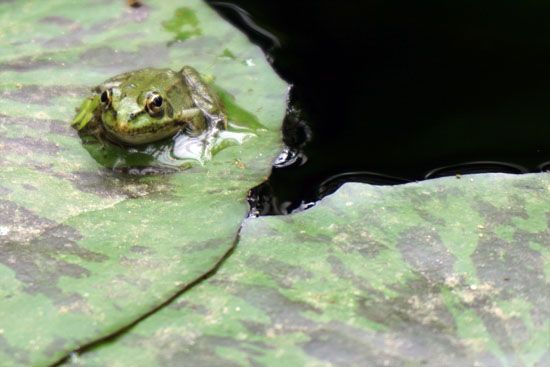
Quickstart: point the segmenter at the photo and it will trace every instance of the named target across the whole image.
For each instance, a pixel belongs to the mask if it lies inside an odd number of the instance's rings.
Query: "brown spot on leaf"
[[[75,256],[86,262],[101,262],[108,258],[104,255],[90,251],[78,245],[77,241],[81,239],[81,235],[73,228],[41,217],[15,203],[0,199],[0,226],[3,230],[0,239],[0,263],[14,271],[17,279],[23,284],[23,289],[29,293],[41,293],[54,299],[56,303],[63,302],[64,298],[72,296],[64,293],[57,285],[59,278],[64,277],[82,278],[89,275],[89,271],[80,265],[63,260],[62,258],[68,255]]]
[[[77,136],[76,132],[69,125],[66,121],[50,119],[44,119],[25,117],[14,117],[0,114],[0,128],[7,130],[11,130],[11,125],[16,124],[26,126],[34,131],[38,131],[46,133],[53,133],[65,136]]]
[[[137,0],[127,0],[127,2],[130,7],[137,8],[141,7],[143,5],[141,1]]]
[[[410,264],[412,268],[419,272],[425,277],[435,283],[443,282],[448,277],[454,274],[454,269],[455,257],[444,244],[436,231],[420,227],[412,227],[401,233],[399,240],[397,245],[404,259]]]
[[[51,86],[29,85],[21,85],[19,88],[0,91],[0,97],[5,98],[24,103],[42,105],[52,105],[53,103],[57,103],[56,98],[64,96],[84,96],[89,92],[89,88],[84,86],[68,85]]]

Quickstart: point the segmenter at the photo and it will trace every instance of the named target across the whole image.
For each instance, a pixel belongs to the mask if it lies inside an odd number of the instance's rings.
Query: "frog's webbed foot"
[[[70,125],[78,131],[82,131],[90,129],[95,129],[99,123],[100,103],[99,96],[95,95],[84,100],[82,104],[77,109],[77,114]]]
[[[194,103],[199,110],[208,117],[210,123],[213,123],[223,129],[227,129],[227,119],[223,109],[223,104],[216,93],[209,84],[203,80],[197,70],[189,66],[184,66],[180,72],[188,87]]]

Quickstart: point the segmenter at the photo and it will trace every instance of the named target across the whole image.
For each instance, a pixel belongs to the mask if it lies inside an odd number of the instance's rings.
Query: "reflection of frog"
[[[148,68],[122,74],[109,79],[94,89],[94,94],[84,101],[77,116],[73,120],[72,125],[79,131],[83,130],[97,132],[105,131],[106,135],[113,141],[131,145],[138,145],[154,142],[174,135],[182,130],[190,135],[197,135],[209,128],[209,121],[216,123],[222,129],[226,128],[226,118],[221,101],[209,85],[204,82],[197,71],[192,67],[184,66],[179,73],[168,69],[158,69]]]

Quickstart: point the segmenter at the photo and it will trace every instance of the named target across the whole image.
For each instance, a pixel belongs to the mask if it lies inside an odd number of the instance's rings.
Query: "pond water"
[[[212,6],[265,50],[278,73],[293,86],[293,110],[287,120],[285,132],[287,143],[292,147],[276,166],[268,183],[257,190],[256,202],[263,202],[262,214],[286,213],[305,206],[347,181],[359,181],[380,184],[392,184],[450,175],[483,172],[536,172],[549,167],[550,153],[550,25],[545,16],[550,13],[550,3],[537,1],[468,1],[454,2],[426,1],[422,2],[365,0],[336,2],[327,0],[278,1],[236,0],[225,2],[209,0]]]

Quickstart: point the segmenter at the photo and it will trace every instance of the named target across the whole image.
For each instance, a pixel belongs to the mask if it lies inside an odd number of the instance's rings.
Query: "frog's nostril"
[[[128,113],[127,117],[127,121],[131,121],[136,119],[137,118],[143,113],[144,113],[144,110],[136,110],[136,111]]]

